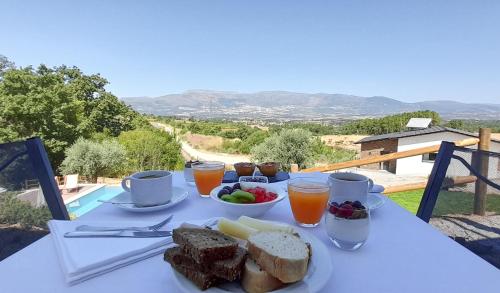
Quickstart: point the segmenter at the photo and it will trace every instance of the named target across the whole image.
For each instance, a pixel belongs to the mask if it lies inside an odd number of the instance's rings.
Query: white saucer
[[[370,191],[370,192],[375,193],[383,193],[384,189],[385,190],[383,186],[382,185],[374,184],[371,190]]]
[[[386,197],[379,193],[370,193],[369,192],[367,201],[368,207],[370,210],[374,210],[379,208],[384,205],[387,199]]]
[[[153,206],[143,207],[139,207],[132,204],[114,204],[112,205],[127,211],[140,213],[147,212],[152,212],[169,208],[174,206],[181,202],[187,198],[189,193],[181,187],[174,187],[172,188],[173,192],[172,199],[167,203],[159,205]],[[124,191],[112,199],[113,202],[131,202],[131,193]]]

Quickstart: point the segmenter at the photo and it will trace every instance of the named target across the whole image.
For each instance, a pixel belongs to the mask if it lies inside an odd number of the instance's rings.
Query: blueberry
[[[224,195],[226,194],[230,194],[231,192],[227,189],[224,188],[220,190],[217,195],[218,195],[219,199],[220,198]]]
[[[232,188],[233,191],[236,190],[240,189],[241,191],[241,187],[240,183],[236,183]]]
[[[222,188],[226,190],[230,192],[228,193],[232,193],[233,190],[231,186],[225,186]]]

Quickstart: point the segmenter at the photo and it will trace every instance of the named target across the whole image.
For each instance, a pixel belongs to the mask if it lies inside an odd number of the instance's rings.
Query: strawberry
[[[265,200],[264,196],[260,195],[256,195],[255,198],[255,203],[258,203],[265,202]]]
[[[256,195],[260,195],[260,194],[264,195],[266,194],[266,190],[264,188],[256,187],[255,189]]]

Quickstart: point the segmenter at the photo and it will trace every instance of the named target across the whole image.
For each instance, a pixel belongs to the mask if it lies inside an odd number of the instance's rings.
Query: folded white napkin
[[[66,281],[70,286],[78,283],[153,256],[163,253],[168,246],[172,243],[172,237],[148,238],[63,238],[66,232],[74,231],[76,226],[82,225],[105,226],[107,227],[144,226],[155,224],[146,222],[124,222],[114,223],[106,222],[70,221],[51,220],[48,224],[56,249],[59,261],[61,267]],[[177,225],[166,225],[171,229],[172,226],[177,227]]]

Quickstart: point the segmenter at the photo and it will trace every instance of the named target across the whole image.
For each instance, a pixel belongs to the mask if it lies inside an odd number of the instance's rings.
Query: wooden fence
[[[421,155],[429,153],[437,152],[440,148],[440,144],[431,146],[404,151],[381,155],[373,156],[361,159],[344,162],[337,163],[305,169],[298,171],[301,172],[323,172],[332,171],[349,168],[362,166],[365,165],[393,160]],[[480,140],[476,138],[471,138],[469,139],[462,140],[454,142],[456,146],[467,146],[476,145]]]
[[[348,168],[359,167],[365,165],[383,162],[420,155],[437,152],[440,148],[440,144],[430,146],[399,152],[374,156],[350,161],[331,164],[305,169],[299,171],[297,165],[292,165],[291,170],[294,172],[301,172],[305,173],[310,172],[323,172],[334,171]],[[479,138],[470,138],[453,142],[458,146],[463,146],[461,147],[476,145],[481,149],[487,149],[484,145],[489,145],[490,138],[489,131],[482,131],[485,129],[481,129]],[[391,193],[421,189],[425,188],[427,181],[423,181],[421,182],[387,187],[384,193]],[[456,184],[471,183],[476,181],[475,176],[462,176],[454,178],[453,177],[452,184]]]

